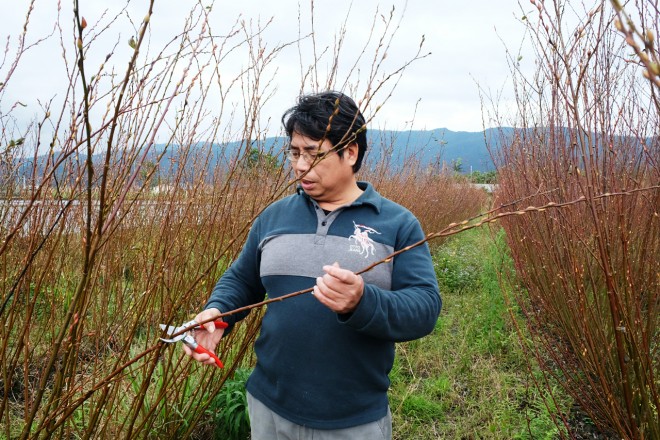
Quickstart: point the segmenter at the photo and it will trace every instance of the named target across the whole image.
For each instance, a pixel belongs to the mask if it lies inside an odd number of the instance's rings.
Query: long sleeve
[[[260,280],[259,268],[260,260],[259,254],[260,228],[260,221],[257,217],[248,235],[246,242],[239,255],[217,282],[204,309],[215,307],[223,312],[227,312],[251,304],[262,301],[265,296],[265,289]],[[228,316],[224,319],[231,325],[247,316],[248,312],[243,312]]]
[[[441,309],[442,303],[428,245],[426,243],[394,257],[391,290],[386,290],[371,284],[365,284],[364,294],[356,310],[349,316],[339,317],[345,324],[370,336],[398,342],[420,338],[430,333],[434,327]],[[395,251],[423,240],[425,236],[418,221],[414,219],[400,236]]]

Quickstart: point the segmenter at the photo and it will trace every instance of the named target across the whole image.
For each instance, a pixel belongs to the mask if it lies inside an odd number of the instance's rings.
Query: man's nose
[[[310,165],[301,153],[301,155],[296,159],[298,160],[293,161],[292,164],[295,170],[301,172],[307,171],[309,169]]]

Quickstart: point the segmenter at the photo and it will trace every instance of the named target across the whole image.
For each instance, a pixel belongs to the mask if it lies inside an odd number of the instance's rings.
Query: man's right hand
[[[197,330],[195,333],[195,339],[197,343],[214,353],[216,348],[224,333],[224,329],[215,327],[213,320],[222,313],[216,308],[210,308],[201,312],[194,318],[196,322],[211,321],[203,324],[204,330]],[[184,344],[182,344],[186,354],[192,357],[199,362],[209,365],[215,365],[215,361],[208,354],[202,353],[196,353]]]

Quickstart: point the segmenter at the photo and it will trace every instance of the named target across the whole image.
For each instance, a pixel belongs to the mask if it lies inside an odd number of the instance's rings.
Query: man
[[[269,304],[255,346],[257,364],[247,383],[249,412],[253,439],[391,439],[391,421],[387,393],[395,352],[394,343],[422,337],[433,330],[441,308],[441,301],[428,246],[415,247],[359,276],[354,273],[425,237],[419,223],[408,210],[380,196],[370,184],[355,180],[367,147],[365,119],[352,99],[336,91],[299,97],[297,105],[285,112],[282,120],[291,144],[287,153],[299,185],[296,193],[272,204],[255,220],[240,255],[217,283],[204,310],[195,319],[205,321],[225,312],[263,300],[266,292],[270,298],[313,287],[313,293]],[[207,323],[207,331],[198,332],[197,342],[214,351],[224,332]],[[192,353],[186,346],[186,352],[200,362],[214,364],[208,355]],[[230,328],[246,313],[225,316]]]

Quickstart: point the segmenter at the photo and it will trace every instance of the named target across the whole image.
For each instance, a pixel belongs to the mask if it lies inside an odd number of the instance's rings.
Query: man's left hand
[[[317,278],[317,282],[314,288],[314,296],[323,304],[332,310],[337,313],[349,313],[355,310],[362,297],[364,289],[364,282],[361,276],[354,273],[348,270],[340,268],[339,264],[335,262],[333,265],[327,265],[322,268],[327,274]]]

